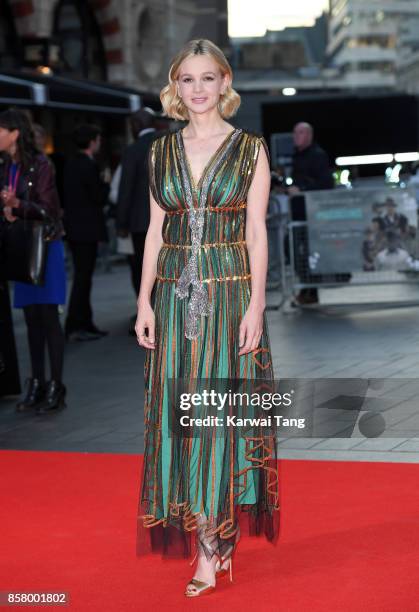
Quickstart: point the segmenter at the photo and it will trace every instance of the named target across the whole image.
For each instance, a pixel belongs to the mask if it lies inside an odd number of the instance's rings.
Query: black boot
[[[47,383],[46,397],[44,402],[37,407],[36,412],[38,414],[42,414],[49,413],[57,411],[66,407],[65,401],[66,391],[66,387],[59,381],[52,380]]]
[[[46,396],[46,392],[45,383],[39,379],[35,378],[30,378],[26,380],[27,384],[27,389],[26,394],[22,400],[16,405],[16,409],[18,412],[22,412],[30,410],[40,405],[44,400]]]

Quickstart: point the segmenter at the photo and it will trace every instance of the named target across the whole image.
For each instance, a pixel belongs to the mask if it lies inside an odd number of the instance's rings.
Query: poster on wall
[[[305,193],[308,228],[309,250],[309,265],[312,272],[323,274],[365,271],[369,272],[390,270],[402,272],[419,269],[418,228],[418,217],[416,197],[411,189],[371,188],[361,188],[349,190],[334,190],[309,192]]]

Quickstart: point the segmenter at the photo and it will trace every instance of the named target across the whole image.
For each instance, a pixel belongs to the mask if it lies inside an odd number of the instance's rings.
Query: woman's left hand
[[[263,332],[263,317],[264,307],[258,307],[250,304],[241,322],[239,329],[239,344],[240,348],[239,355],[242,355],[257,349]]]
[[[5,189],[1,193],[1,197],[3,201],[5,207],[15,208],[19,208],[20,204],[19,200],[13,192]]]
[[[16,221],[17,217],[13,215],[12,208],[20,208],[20,202],[16,197],[14,193],[4,190],[1,194],[2,199],[4,204],[4,208],[3,209],[5,218],[10,222]]]
[[[12,207],[8,206],[6,206],[3,208],[4,216],[8,222],[13,222],[17,220],[17,217],[12,214]]]

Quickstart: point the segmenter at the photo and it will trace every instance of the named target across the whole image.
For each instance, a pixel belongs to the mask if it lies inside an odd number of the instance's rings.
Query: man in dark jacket
[[[307,123],[301,122],[296,125],[293,132],[295,148],[293,159],[293,169],[292,173],[293,185],[290,189],[290,193],[294,194],[303,191],[330,189],[334,188],[334,180],[327,153],[317,144],[313,140],[313,129],[311,125]]]
[[[327,153],[314,141],[314,133],[313,128],[309,123],[301,122],[295,125],[293,132],[295,149],[293,157],[292,179],[294,184],[287,190],[291,197],[290,202],[291,217],[293,221],[306,221],[305,197],[300,192],[328,189],[334,188],[334,180]],[[307,228],[300,227],[294,241],[295,268],[302,282],[311,283],[321,283],[324,278],[319,275],[310,275],[308,263],[309,249]],[[313,288],[302,289],[296,300],[301,304],[309,304],[318,302],[317,290]]]
[[[134,142],[125,149],[121,163],[121,176],[118,195],[117,210],[117,228],[119,236],[126,237],[131,234],[135,254],[128,257],[131,270],[132,284],[137,297],[140,289],[143,256],[145,239],[150,220],[150,207],[148,169],[148,158],[149,148],[156,135],[156,130],[154,126],[155,114],[151,109],[145,108],[135,113],[131,118],[131,126]]]
[[[89,125],[82,125],[75,131],[75,142],[79,151],[76,157],[67,163],[64,172],[64,222],[69,246],[72,254],[74,271],[73,282],[66,322],[66,338],[82,341],[96,339],[108,334],[96,327],[93,321],[90,295],[99,242],[107,241],[106,223],[103,209],[106,204],[110,186],[102,180],[95,156],[101,147],[101,136],[99,128]]]

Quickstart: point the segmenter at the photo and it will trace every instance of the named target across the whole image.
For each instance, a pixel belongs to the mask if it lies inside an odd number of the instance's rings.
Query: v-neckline
[[[203,180],[216,160],[226,144],[230,141],[231,136],[236,132],[237,132],[238,128],[235,128],[228,133],[214,153],[210,157],[208,161],[205,165],[198,182],[196,182],[192,170],[187,153],[185,148],[183,134],[183,128],[179,131],[182,147],[182,151],[187,169],[189,180],[194,191],[197,192],[201,188]]]

